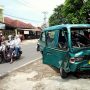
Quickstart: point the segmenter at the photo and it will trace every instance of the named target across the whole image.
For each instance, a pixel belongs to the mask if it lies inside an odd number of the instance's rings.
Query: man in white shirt
[[[15,49],[17,57],[18,55],[18,54],[21,48],[21,40],[19,36],[20,35],[16,35],[15,40]]]
[[[11,59],[10,63],[14,62],[13,61],[13,51],[15,47],[15,43],[14,36],[12,35],[10,35],[8,36],[9,40],[7,44],[10,48],[10,53]]]

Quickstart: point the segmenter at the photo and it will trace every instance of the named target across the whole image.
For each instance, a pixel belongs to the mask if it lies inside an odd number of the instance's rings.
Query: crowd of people
[[[0,51],[3,51],[3,55],[5,59],[7,58],[5,53],[7,49],[8,48],[9,48],[10,56],[10,63],[14,62],[13,61],[13,51],[15,50],[16,57],[18,55],[18,51],[20,51],[21,47],[20,43],[21,45],[21,40],[19,35],[9,35],[8,37],[8,41],[4,39],[6,38],[2,35],[2,34],[1,32],[0,35]]]

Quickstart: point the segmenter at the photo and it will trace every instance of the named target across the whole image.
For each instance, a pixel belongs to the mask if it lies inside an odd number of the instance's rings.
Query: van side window
[[[41,41],[45,42],[45,32],[42,32],[41,37]]]
[[[58,47],[61,49],[67,50],[68,43],[67,42],[68,38],[67,35],[67,31],[66,30],[64,31],[65,30],[60,30],[59,35],[58,43]]]
[[[90,33],[88,28],[71,28],[71,34],[72,46],[73,48],[77,48],[90,46]]]
[[[47,33],[47,45],[51,47],[55,46],[54,45],[54,43],[55,39],[54,41],[55,35],[55,31],[50,31],[48,32]]]

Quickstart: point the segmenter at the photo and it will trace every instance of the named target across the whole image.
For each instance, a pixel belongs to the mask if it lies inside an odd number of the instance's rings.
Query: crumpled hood
[[[76,49],[78,48],[74,48],[70,50],[72,51],[69,53],[73,53],[69,55],[71,55],[71,57],[77,57],[81,56],[90,55],[90,48],[80,48]]]

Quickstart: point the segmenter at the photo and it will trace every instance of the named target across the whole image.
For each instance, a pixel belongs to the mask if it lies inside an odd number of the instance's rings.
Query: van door
[[[46,35],[45,34],[47,33],[43,32],[42,31],[39,42],[40,51],[43,52],[43,50],[46,44]]]
[[[66,34],[65,36],[65,32],[67,32],[66,29],[64,33],[63,31],[65,30],[55,30],[53,31],[49,31],[48,34],[49,32],[49,37],[46,38],[47,42],[47,44],[45,48],[44,47],[43,59],[43,63],[55,66],[55,67],[60,68],[60,67],[64,60],[66,60],[68,55],[67,56],[68,50],[68,44],[67,39],[68,41],[67,36]]]

